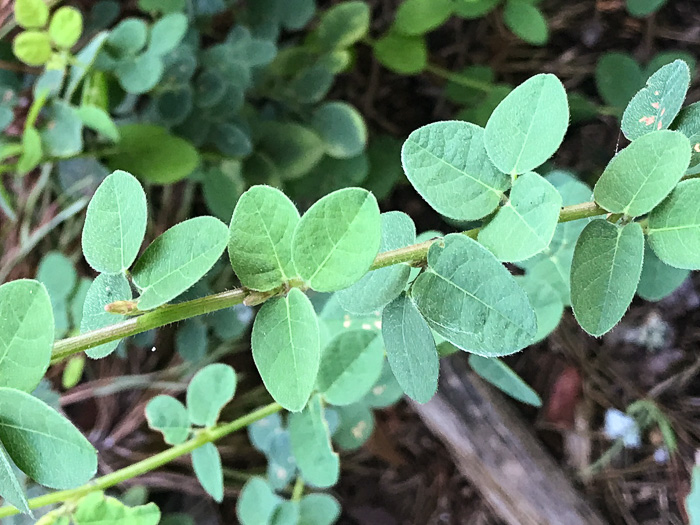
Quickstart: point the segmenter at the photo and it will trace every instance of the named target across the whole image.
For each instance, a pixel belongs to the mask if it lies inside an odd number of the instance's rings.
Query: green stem
[[[481,81],[467,77],[467,76],[459,74],[433,64],[428,64],[425,69],[429,72],[435,74],[435,75],[459,85],[488,93],[494,88],[494,85],[488,82]]]
[[[304,491],[304,482],[302,476],[297,476],[295,484],[293,488],[292,497],[291,496],[292,501],[301,501]]]
[[[260,293],[241,289],[236,289],[178,304],[167,305],[119,323],[55,342],[53,349],[52,365],[72,355],[111,341],[117,340],[169,324],[230,307],[245,302],[249,304],[262,302],[269,297],[259,299]],[[379,254],[369,270],[374,270],[401,263],[415,265],[424,262],[431,244],[436,240],[431,240]],[[584,218],[606,214],[594,201],[562,208],[558,222],[567,222]],[[479,229],[462,232],[475,239]]]
[[[106,489],[154,470],[178,458],[191,452],[202,445],[216,441],[226,436],[270,415],[280,411],[282,407],[277,403],[273,403],[256,410],[231,422],[219,425],[201,432],[195,437],[179,445],[174,446],[146,459],[96,479],[82,486],[72,489],[54,492],[29,500],[29,508],[32,509],[76,499],[95,491]],[[0,507],[0,519],[20,512],[15,508],[10,506]]]

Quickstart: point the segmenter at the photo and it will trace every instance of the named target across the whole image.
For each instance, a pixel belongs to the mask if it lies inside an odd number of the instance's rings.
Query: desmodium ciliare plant
[[[337,502],[328,495],[307,492],[305,487],[326,488],[337,483],[340,466],[335,447],[350,449],[360,445],[372,430],[371,408],[388,405],[404,393],[418,402],[427,402],[437,389],[439,355],[457,349],[468,351],[475,371],[521,401],[538,404],[538,397],[498,358],[521,350],[547,336],[569,304],[583,330],[600,337],[619,322],[636,293],[653,301],[669,294],[689,271],[700,268],[700,181],[692,175],[700,162],[700,110],[696,104],[682,108],[690,78],[688,66],[680,59],[659,69],[626,106],[621,130],[631,142],[610,161],[592,191],[567,172],[551,172],[546,178],[534,172],[558,150],[569,124],[569,109],[564,88],[554,75],[538,74],[514,89],[496,108],[484,128],[462,121],[437,122],[418,129],[404,143],[401,155],[406,175],[419,194],[439,213],[456,221],[477,221],[479,226],[461,233],[418,238],[411,218],[401,212],[380,213],[375,196],[363,188],[345,188],[324,196],[302,215],[282,191],[265,185],[253,186],[238,199],[229,227],[215,217],[197,217],[172,226],[139,254],[147,223],[146,195],[136,177],[119,170],[104,179],[89,204],[82,234],[83,257],[100,274],[86,290],[80,335],[54,342],[54,316],[45,286],[37,281],[19,279],[0,286],[0,469],[0,492],[13,507],[0,508],[0,517],[59,502],[50,524],[71,516],[80,524],[83,516],[152,516],[145,523],[157,523],[160,514],[155,506],[128,508],[99,492],[190,453],[201,485],[218,501],[224,496],[222,466],[214,441],[246,426],[254,446],[268,456],[269,478],[250,478],[238,502],[238,516],[243,524],[266,523],[278,516],[289,516],[292,523],[332,523],[338,514]],[[172,448],[92,481],[97,465],[95,449],[67,419],[31,394],[51,364],[83,351],[95,359],[109,355],[123,337],[241,304],[260,305],[253,325],[251,343],[254,362],[274,402],[231,422],[219,422],[220,411],[235,396],[236,374],[228,365],[214,364],[202,368],[189,383],[185,404],[169,396],[156,396],[145,409],[148,421]],[[226,250],[242,288],[183,302],[173,302],[206,275]],[[11,462],[33,480],[60,491],[27,500]],[[523,276],[514,277],[502,263],[514,263],[523,269]],[[322,305],[317,293],[330,294]]]

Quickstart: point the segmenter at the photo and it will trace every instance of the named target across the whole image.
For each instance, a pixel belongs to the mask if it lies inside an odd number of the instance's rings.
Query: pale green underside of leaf
[[[437,390],[439,370],[439,360],[437,351],[430,327],[421,315],[413,302],[406,294],[402,294],[384,308],[382,319],[382,333],[388,361],[397,380],[407,395],[414,400],[420,403],[425,403],[431,399]]]
[[[648,241],[654,251],[661,261],[673,267],[692,270],[700,270],[700,205],[700,179],[690,179],[680,183],[666,199],[656,208],[652,212],[649,217]]]
[[[196,477],[202,486],[213,499],[219,503],[223,502],[223,494],[224,490],[222,465],[220,455],[215,445],[211,443],[207,443],[202,446],[194,450],[191,454],[193,467]]]
[[[501,261],[514,262],[524,260],[546,249],[550,244],[558,222],[562,199],[555,187],[546,180],[534,172],[528,172],[517,179],[513,185],[508,202],[498,210],[494,218],[481,229],[478,236],[479,242],[490,250]]]
[[[10,458],[0,442],[0,496],[8,503],[14,506],[24,513],[30,513],[27,500],[24,491],[24,487],[18,478],[15,470]]]
[[[176,445],[184,442],[190,434],[190,423],[187,410],[183,404],[173,397],[166,395],[158,395],[150,400],[146,407],[145,412],[149,427],[162,433],[164,438],[165,442],[171,445]]]
[[[408,280],[411,269],[407,264],[399,264],[372,271],[350,287],[336,293],[337,298],[343,308],[355,314],[367,314],[380,310],[402,292]],[[381,252],[399,249],[414,244],[416,239],[415,225],[409,216],[401,212],[388,212],[381,215],[381,233],[382,237],[380,247]]]
[[[662,130],[648,133],[635,140],[612,159],[596,184],[594,191],[595,200],[600,206],[609,211],[635,217],[648,213],[662,201],[678,183],[683,176],[690,161],[691,148],[688,139],[680,132]]]
[[[566,93],[561,83],[553,74],[539,74],[529,79],[512,91],[497,107],[486,124],[484,142],[491,161],[504,173],[523,173],[533,170],[550,158],[559,147],[567,130],[569,119],[569,111]]]
[[[294,230],[299,220],[299,214],[293,203],[279,190],[266,186],[253,186],[242,195],[236,205],[231,222],[228,249],[232,265],[242,284],[248,288],[261,291],[271,290],[297,275],[292,259],[292,241]]]
[[[292,253],[295,266],[301,277],[315,290],[325,292],[334,291],[348,287],[358,280],[367,272],[379,250],[381,231],[380,213],[377,202],[372,194],[361,188],[346,188],[327,195],[311,207],[301,219],[294,233]]]
[[[428,267],[416,280],[411,290],[411,294],[419,310],[433,330],[461,349],[488,357],[512,354],[532,343],[537,330],[535,314],[524,291],[519,287],[513,277],[487,249],[468,237],[460,234],[450,234],[441,242],[433,243],[428,254]]]
[[[371,409],[360,402],[350,405],[335,408],[339,413],[340,422],[333,435],[333,441],[341,450],[350,451],[358,449],[370,438],[375,426],[374,416]]]
[[[37,385],[48,369],[54,337],[54,318],[50,298],[44,285],[36,281],[23,279],[8,282],[0,286],[0,385],[27,391],[33,390]]]
[[[624,112],[621,125],[622,131],[629,140],[634,140],[652,131],[667,129],[680,111],[690,83],[690,72],[686,63],[681,60],[677,60],[672,63],[661,68],[648,79],[646,86],[639,91],[631,100]]]
[[[83,313],[80,328],[82,333],[106,327],[123,321],[127,316],[118,315],[105,311],[105,306],[116,301],[132,300],[132,292],[128,281],[123,274],[100,274],[91,284],[88,290],[83,307]],[[89,358],[97,359],[109,355],[119,345],[119,339],[85,350]]]
[[[298,525],[333,525],[340,515],[341,507],[335,498],[329,494],[315,493],[304,496],[300,502],[300,515]]]
[[[235,372],[231,366],[220,363],[215,363],[206,366],[197,372],[191,380],[186,393],[186,401],[190,422],[196,425],[210,427],[216,424],[222,409],[234,396],[237,382]]]
[[[384,351],[381,337],[373,329],[367,330],[355,330],[341,333],[334,338],[324,350],[321,357],[321,361],[316,382],[318,390],[329,403],[340,406],[354,403],[360,399],[372,388],[381,373]]]
[[[560,294],[553,285],[546,281],[529,273],[524,276],[515,276],[516,282],[525,290],[531,305],[535,312],[537,320],[537,332],[534,340],[532,344],[539,342],[546,338],[557,326],[563,314],[564,306]]]
[[[242,490],[236,506],[236,514],[242,525],[251,525],[268,524],[275,510],[282,502],[281,498],[274,493],[267,482],[263,479],[259,477],[253,477],[247,481]]]
[[[601,336],[615,326],[622,317],[633,299],[640,277],[643,262],[644,238],[641,227],[635,222],[620,227],[601,218],[590,222],[582,232],[576,245],[571,269],[571,298],[574,315],[582,328],[592,336]]]
[[[328,487],[333,485],[337,482],[339,475],[339,462],[338,455],[332,450],[328,426],[323,416],[323,407],[321,397],[317,395],[311,398],[303,411],[290,414],[288,422],[292,448],[299,469],[304,480],[315,487]]]
[[[10,457],[19,468],[32,479],[45,486],[56,489],[69,489],[86,482],[95,474],[97,466],[97,454],[94,448],[71,422],[40,400],[24,392],[18,390],[1,387],[0,392],[0,439]]]
[[[443,215],[456,220],[476,220],[488,215],[497,207],[504,193],[510,186],[510,177],[497,169],[490,160],[484,145],[484,130],[473,124],[460,121],[447,121],[426,125],[413,132],[404,143],[401,154],[404,170],[410,182],[431,207]]]
[[[319,368],[320,358],[320,336],[318,320],[312,304],[304,293],[294,287],[286,297],[280,297],[269,300],[262,306],[255,319],[251,339],[251,344],[255,363],[267,389],[275,400],[288,410],[293,412],[302,410],[311,395]]]
[[[675,268],[664,263],[659,259],[649,245],[649,243],[645,243],[645,248],[643,265],[639,284],[636,292],[638,296],[648,301],[658,301],[666,297],[675,291],[687,278],[690,273],[690,270]]]
[[[515,399],[527,404],[538,407],[542,406],[542,402],[538,394],[528,385],[509,367],[504,362],[497,358],[487,358],[476,355],[469,355],[469,363],[474,372],[487,381]]]
[[[82,247],[85,258],[92,268],[101,273],[117,274],[129,268],[136,258],[145,234],[147,219],[147,207],[145,194],[138,180],[126,172],[116,171],[102,182],[95,193],[88,207],[82,235]]]
[[[188,220],[173,226],[154,241],[137,261],[133,269],[133,282],[141,291],[137,306],[142,310],[150,310],[170,301],[195,284],[217,261],[226,247],[228,236],[228,228],[216,218],[203,216]]]

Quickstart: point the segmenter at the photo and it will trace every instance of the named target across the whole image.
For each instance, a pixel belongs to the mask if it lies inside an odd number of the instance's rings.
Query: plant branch
[[[154,470],[178,458],[191,452],[201,446],[218,440],[253,423],[279,411],[283,408],[277,403],[272,403],[256,410],[231,422],[219,425],[213,428],[202,431],[195,437],[179,445],[174,446],[146,459],[96,479],[78,488],[54,492],[28,500],[29,508],[32,509],[76,499],[95,491],[106,489]],[[0,518],[20,513],[17,509],[11,506],[0,507]]]
[[[51,363],[55,364],[72,355],[111,341],[117,340],[169,324],[230,307],[238,304],[254,302],[256,304],[262,301],[253,301],[260,293],[240,288],[182,303],[167,305],[116,324],[58,341],[54,344]],[[424,261],[430,247],[435,240],[429,240],[424,242],[378,254],[369,271],[403,263],[411,265],[416,265]],[[566,222],[606,214],[594,201],[562,208],[558,222]],[[473,229],[463,233],[473,238],[477,236],[479,229]]]

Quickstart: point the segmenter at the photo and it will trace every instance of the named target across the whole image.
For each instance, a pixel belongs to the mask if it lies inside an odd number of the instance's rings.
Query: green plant
[[[334,447],[353,450],[369,437],[373,426],[372,409],[393,403],[403,392],[421,403],[429,400],[437,386],[439,356],[460,349],[471,353],[473,370],[516,398],[535,405],[540,400],[498,357],[515,353],[547,336],[569,304],[583,329],[599,337],[619,322],[640,286],[662,291],[648,296],[661,297],[672,290],[676,271],[700,269],[700,227],[695,203],[700,196],[700,182],[692,173],[699,122],[695,105],[681,109],[690,80],[688,66],[679,59],[659,69],[629,103],[622,116],[622,131],[632,142],[607,165],[593,191],[567,172],[535,173],[558,149],[568,128],[569,110],[565,89],[554,75],[535,75],[509,93],[495,109],[484,127],[461,121],[436,122],[413,132],[400,153],[409,182],[436,211],[455,221],[478,221],[472,229],[457,234],[417,236],[411,218],[399,212],[381,213],[371,191],[350,187],[327,194],[302,214],[281,190],[262,185],[251,186],[236,202],[229,228],[214,217],[199,217],[179,223],[158,237],[138,256],[148,222],[145,191],[132,175],[118,170],[103,180],[89,204],[82,235],[83,256],[99,275],[85,292],[80,334],[54,343],[56,312],[64,311],[75,282],[15,280],[0,286],[0,350],[4,358],[0,374],[0,441],[4,447],[1,494],[21,512],[52,503],[65,503],[54,516],[72,515],[78,521],[81,507],[110,518],[154,510],[127,510],[96,493],[190,453],[200,483],[216,499],[223,497],[221,462],[213,441],[247,426],[252,443],[267,456],[269,479],[250,478],[237,507],[242,523],[264,523],[273,517],[330,524],[338,514],[337,503],[327,495],[305,494],[305,486],[324,488],[337,483],[340,466]],[[228,312],[240,305],[260,305],[252,329],[252,355],[274,403],[224,424],[217,419],[236,391],[236,378],[232,368],[217,363],[203,368],[191,379],[184,404],[169,396],[156,396],[145,409],[149,424],[173,447],[80,487],[96,472],[96,452],[79,431],[47,404],[30,395],[50,365],[85,351],[94,359],[110,354],[122,338],[186,319],[177,336],[192,341],[202,337],[199,323],[216,324],[209,312]],[[228,245],[230,262],[243,287],[209,295],[207,280]],[[27,501],[9,459],[34,480],[49,487],[67,489]],[[666,421],[653,404],[640,402],[628,410],[643,426]],[[515,278],[502,263],[516,263],[525,273]],[[62,265],[70,275],[69,264],[53,257],[43,264]],[[285,423],[276,413],[288,410]],[[0,517],[17,511],[4,507]]]

